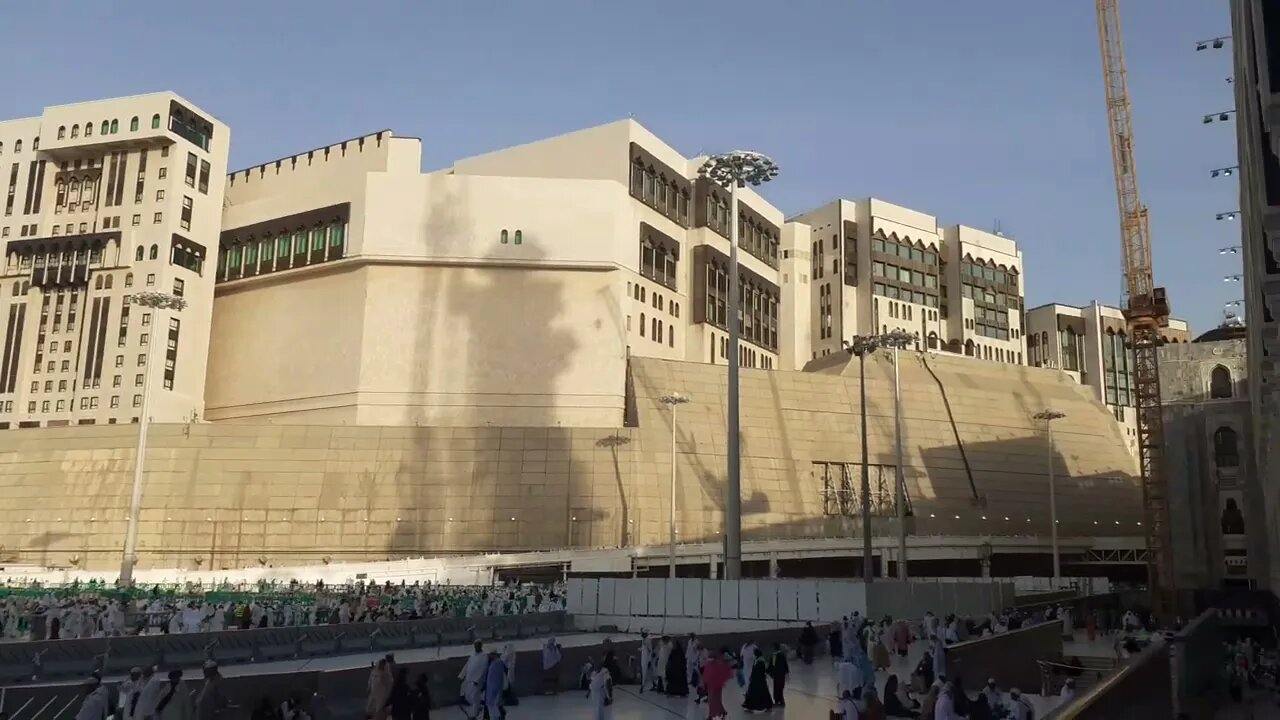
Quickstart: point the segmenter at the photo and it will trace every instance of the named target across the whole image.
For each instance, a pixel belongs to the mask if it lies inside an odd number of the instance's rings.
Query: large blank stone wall
[[[724,366],[636,358],[633,362],[635,428],[383,427],[210,424],[152,426],[139,544],[142,567],[220,568],[265,562],[280,565],[323,559],[380,559],[436,553],[573,546],[593,547],[666,542],[671,454],[670,412],[657,398],[675,390],[693,398],[679,409],[677,441],[678,527],[684,541],[715,540],[720,529],[725,459]],[[1029,416],[1048,406],[1068,413],[1055,427],[1060,534],[1140,536],[1140,495],[1119,425],[1086,390],[1055,371],[906,353],[902,357],[905,472],[920,534],[1043,535],[1048,531],[1047,445],[1043,431]],[[83,426],[0,433],[0,541],[4,561],[105,568],[118,565],[132,480],[136,426]],[[834,360],[801,374],[744,370],[742,392],[744,533],[746,538],[853,535],[854,520],[823,515],[822,485],[813,462],[859,462],[858,367]],[[873,465],[893,465],[892,374],[883,358],[867,362],[869,457]]]

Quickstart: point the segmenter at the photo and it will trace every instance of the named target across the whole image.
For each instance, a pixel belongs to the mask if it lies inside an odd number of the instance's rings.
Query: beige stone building
[[[682,543],[715,539],[722,524],[725,422],[723,369],[704,363],[638,357],[631,362],[629,389],[610,400],[634,408],[629,423],[594,427],[442,426],[438,427],[205,423],[153,427],[140,532],[140,567],[214,568],[338,559],[381,559],[437,553],[563,547],[605,547],[666,542],[672,429],[661,395],[675,390],[693,399],[681,408],[676,436],[677,525]],[[902,356],[905,472],[916,534],[988,536],[991,543],[1045,545],[1049,529],[1047,467],[1051,457],[1043,429],[1030,415],[1048,403],[1069,415],[1055,426],[1055,465],[1063,556],[1069,569],[1094,550],[1141,544],[1141,511],[1135,464],[1109,416],[1086,388],[1057,372],[944,355],[907,353]],[[745,370],[742,377],[744,538],[849,537],[850,554],[857,554],[859,438],[857,365],[833,355],[809,372]],[[119,561],[133,466],[133,431],[126,426],[31,429],[0,435],[0,541],[6,562],[113,569]],[[869,453],[874,514],[893,516],[892,369],[884,357],[872,356],[867,364]],[[892,521],[876,519],[875,533],[889,536]]]
[[[622,422],[621,387],[628,358],[647,357],[725,364],[727,345],[728,195],[696,176],[702,160],[683,157],[634,121],[627,120],[464,160],[444,170],[422,174],[420,141],[382,132],[234,172],[228,177],[219,261],[207,399],[209,420],[381,425],[453,425],[608,426]],[[795,369],[808,359],[807,338],[798,332],[809,306],[786,301],[787,247],[808,230],[786,225],[779,211],[747,189],[741,193],[742,365],[762,369]]]
[[[874,198],[859,200],[838,200],[793,218],[810,227],[809,261],[812,358],[839,352],[852,336],[902,330],[917,336],[917,347],[1022,365],[1025,348],[1021,327],[1021,312],[1024,302],[1022,255],[1012,240],[961,225],[942,228],[934,217]]]
[[[144,391],[150,396],[150,415],[164,422],[194,418],[203,413],[210,319],[213,307],[213,271],[207,264],[217,247],[230,130],[184,99],[168,92],[117,99],[48,107],[38,117],[0,122],[0,163],[8,188],[0,231],[6,259],[0,281],[0,313],[4,335],[0,369],[0,428],[127,423],[138,419]],[[178,315],[130,305],[130,294],[150,290],[184,297],[189,306]],[[148,363],[162,365],[146,373]]]
[[[0,365],[0,467],[0,560],[106,569],[118,563],[134,469],[137,427],[107,427],[138,420],[153,327],[165,327],[166,352],[147,389],[155,426],[147,455],[140,539],[141,567],[221,567],[491,550],[648,544],[666,540],[672,427],[662,394],[687,393],[677,433],[678,527],[684,541],[713,541],[722,523],[728,310],[729,194],[697,177],[703,158],[685,157],[630,119],[460,161],[424,174],[419,140],[383,131],[224,174],[230,131],[183,99],[164,93],[47,109],[41,118],[0,124],[0,169],[12,160],[2,313],[8,322]],[[920,333],[922,352],[903,355],[905,464],[915,533],[990,537],[1039,548],[1049,527],[1046,467],[1058,472],[1060,527],[1073,562],[1087,562],[1091,551],[1142,542],[1135,468],[1118,427],[1088,389],[1058,372],[1022,367],[1022,265],[1013,242],[875,200],[842,202],[792,221],[750,189],[740,192],[742,423],[746,538],[851,537],[858,527],[859,387],[839,339],[898,327]],[[894,516],[890,373],[880,357],[867,368],[874,515]],[[127,298],[144,289],[180,295],[190,303],[181,313],[147,313]],[[1065,410],[1054,455],[1032,415],[1048,404]],[[874,518],[876,533],[891,534],[891,520]]]
[[[1094,302],[1082,307],[1053,303],[1026,310],[1028,365],[1059,370],[1092,390],[1096,398],[1107,406],[1122,427],[1130,450],[1137,453],[1137,418],[1135,405],[1133,353],[1126,340],[1127,324],[1121,309]],[[1185,320],[1171,318],[1163,333],[1165,344],[1186,343],[1190,341],[1189,327]]]

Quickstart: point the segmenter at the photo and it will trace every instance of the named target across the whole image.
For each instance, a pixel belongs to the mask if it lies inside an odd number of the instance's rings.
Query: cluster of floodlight
[[[898,329],[885,333],[869,335],[856,335],[850,340],[843,342],[846,349],[853,355],[861,357],[880,348],[896,348],[901,349],[913,344],[917,341],[917,335]]]
[[[131,303],[148,307],[162,309],[182,310],[187,306],[187,302],[184,298],[162,292],[145,291],[130,295]]]
[[[778,173],[778,166],[768,156],[755,152],[738,150],[710,156],[699,169],[698,174],[716,184],[726,188],[735,186],[742,187],[746,185],[757,186],[775,178]]]

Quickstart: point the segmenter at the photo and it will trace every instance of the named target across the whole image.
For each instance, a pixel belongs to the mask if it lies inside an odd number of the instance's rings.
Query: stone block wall
[[[658,398],[673,391],[693,398],[677,412],[677,521],[682,541],[715,540],[721,527],[725,463],[724,366],[636,358],[633,363],[634,428],[293,426],[268,424],[155,425],[150,434],[139,539],[140,567],[203,569],[393,558],[434,554],[558,547],[601,547],[666,543],[671,459],[671,414]],[[1119,426],[1087,390],[1055,371],[903,352],[902,377],[904,471],[919,534],[1044,535],[1048,532],[1047,441],[1033,413],[1052,406],[1068,415],[1055,424],[1055,466],[1061,536],[1140,535],[1140,493]],[[119,425],[17,430],[0,433],[0,561],[101,569],[117,567],[126,526],[137,427]],[[743,537],[852,536],[857,520],[828,513],[819,463],[845,463],[856,471],[861,452],[857,365],[833,361],[810,372],[742,372]],[[868,459],[891,484],[894,459],[891,367],[884,358],[870,358],[867,365]]]

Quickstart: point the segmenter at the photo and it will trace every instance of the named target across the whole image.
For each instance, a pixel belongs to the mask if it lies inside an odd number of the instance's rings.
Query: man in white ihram
[[[458,676],[461,681],[461,695],[466,700],[467,706],[464,711],[469,719],[476,720],[483,713],[483,689],[488,663],[488,656],[484,653],[482,643],[478,641],[474,645],[475,652],[469,659]]]

